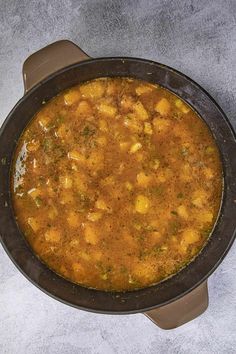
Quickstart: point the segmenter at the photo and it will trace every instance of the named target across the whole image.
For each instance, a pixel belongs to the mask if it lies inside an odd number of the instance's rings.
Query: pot
[[[1,163],[0,176],[0,232],[1,242],[5,250],[18,269],[36,286],[52,297],[74,307],[94,312],[110,314],[121,314],[144,313],[160,327],[166,329],[174,328],[196,317],[205,311],[208,305],[207,279],[222,261],[232,244],[235,236],[236,220],[236,142],[233,130],[227,118],[221,109],[205,90],[187,76],[167,66],[151,61],[134,58],[121,58],[117,57],[92,59],[73,43],[69,41],[63,40],[52,44],[31,55],[25,62],[23,66],[23,74],[25,94],[9,114],[0,130],[0,159]],[[119,292],[108,292],[86,288],[66,280],[51,270],[34,254],[17,225],[11,200],[10,183],[11,165],[17,143],[26,125],[43,104],[63,90],[82,82],[104,76],[128,76],[159,84],[181,97],[199,114],[209,127],[219,148],[223,167],[224,188],[222,202],[218,218],[208,242],[200,254],[190,264],[175,275],[157,285],[135,291]]]

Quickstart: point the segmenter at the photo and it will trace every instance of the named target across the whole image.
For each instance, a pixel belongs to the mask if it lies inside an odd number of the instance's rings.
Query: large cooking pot
[[[0,131],[0,232],[1,242],[5,250],[20,271],[34,284],[46,293],[54,298],[77,308],[100,313],[113,314],[128,314],[140,312],[145,314],[159,326],[166,329],[174,328],[194,318],[204,312],[208,305],[207,279],[222,261],[233,242],[236,228],[236,140],[231,126],[226,116],[210,95],[191,79],[171,68],[155,62],[136,58],[104,58],[92,59],[88,56],[72,42],[63,40],[52,44],[31,55],[24,64],[23,70],[25,93],[7,117]],[[219,148],[223,166],[224,182],[224,189],[220,213],[208,243],[195,260],[177,274],[170,278],[154,286],[139,290],[115,293],[85,288],[69,281],[56,274],[40,261],[29,246],[17,225],[11,201],[10,184],[11,165],[17,143],[22,132],[30,120],[41,107],[43,102],[47,101],[62,91],[76,84],[92,79],[105,76],[128,76],[159,84],[181,97],[196,110],[209,127]]]

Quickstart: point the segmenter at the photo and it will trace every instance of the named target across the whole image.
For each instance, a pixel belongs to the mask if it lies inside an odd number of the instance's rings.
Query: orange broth
[[[27,126],[20,139],[15,156],[12,179],[13,202],[18,223],[31,247],[41,260],[57,273],[70,280],[81,285],[98,289],[119,291],[136,289],[152,285],[175,273],[192,260],[205,245],[218,215],[222,192],[222,168],[217,147],[207,126],[193,110],[177,96],[157,85],[125,77],[121,78],[102,78],[78,85],[60,94],[44,105]]]

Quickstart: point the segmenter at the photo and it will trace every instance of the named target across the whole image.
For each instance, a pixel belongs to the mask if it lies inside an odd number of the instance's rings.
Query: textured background
[[[51,42],[65,38],[70,39],[82,47],[90,56],[135,56],[159,61],[171,66],[190,76],[208,90],[222,107],[236,128],[235,106],[236,90],[236,0],[209,0],[189,1],[185,0],[161,1],[153,0],[127,1],[85,1],[66,0],[58,1],[38,0],[28,1],[0,0],[0,124],[23,93],[21,71],[23,62],[28,55]],[[79,311],[57,302],[44,294],[28,282],[16,269],[0,247],[0,353],[18,354],[55,353],[112,353],[156,353],[164,354],[173,353],[230,354],[236,352],[236,290],[235,265],[236,249],[235,244],[223,263],[209,280],[210,304],[209,309],[199,318],[177,329],[170,331],[163,331],[142,315],[118,316],[97,315]]]

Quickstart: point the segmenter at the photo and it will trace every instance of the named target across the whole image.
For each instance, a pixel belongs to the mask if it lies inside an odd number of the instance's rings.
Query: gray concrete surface
[[[189,75],[211,93],[225,111],[236,128],[235,106],[236,92],[236,0],[205,0],[193,1],[182,0],[165,1],[149,0],[129,1],[87,0],[36,1],[0,0],[0,124],[4,120],[7,114],[23,93],[23,89],[21,73],[22,63],[29,54],[55,40],[67,38],[78,44],[91,56],[135,56],[156,60],[167,64]],[[236,284],[235,269],[236,249],[235,244],[225,260],[209,280],[210,306],[205,314],[180,328],[170,331],[162,331],[141,314],[126,316],[112,316],[98,315],[76,310],[53,300],[37,289],[18,272],[0,247],[0,353],[18,354],[67,353],[95,353],[108,354],[112,353],[159,354],[177,353],[228,354],[236,353]]]

